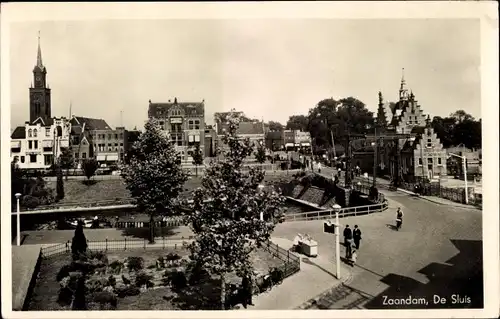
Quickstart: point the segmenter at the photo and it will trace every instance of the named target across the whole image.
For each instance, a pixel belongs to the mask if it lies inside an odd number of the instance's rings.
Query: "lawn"
[[[106,252],[107,262],[106,272],[101,275],[91,275],[98,280],[103,280],[113,274],[118,285],[123,285],[122,273],[133,282],[136,272],[129,272],[122,270],[118,272],[113,272],[109,265],[115,261],[123,261],[130,257],[142,257],[144,261],[144,271],[152,276],[153,287],[146,289],[142,287],[139,295],[118,298],[116,310],[166,310],[195,309],[217,309],[217,302],[219,287],[215,278],[196,285],[189,285],[181,290],[172,289],[171,285],[165,286],[162,282],[161,277],[166,269],[156,269],[156,261],[158,257],[174,253],[179,255],[183,259],[187,259],[188,252],[183,248],[175,250],[171,247],[163,250],[150,250],[146,251],[138,250]],[[62,266],[71,264],[71,255],[62,255],[43,260],[41,264],[40,271],[29,305],[29,310],[70,310],[71,306],[59,304],[58,298],[60,283],[55,279]],[[269,272],[269,268],[283,265],[282,261],[262,249],[257,249],[252,256],[255,269],[257,273],[264,274]],[[88,291],[86,297],[89,309],[98,311],[99,307],[93,300],[93,294]],[[241,280],[233,273],[228,278],[229,283],[240,284]]]
[[[64,185],[65,197],[59,203],[63,204],[80,203],[85,203],[105,201],[126,199],[130,198],[130,194],[126,187],[125,182],[121,179],[114,180],[98,180],[95,184],[87,185],[80,180],[72,180],[64,181]],[[193,190],[201,186],[201,177],[191,177],[184,185],[185,190],[181,197],[190,198]],[[270,175],[266,175],[265,182],[273,182],[279,180],[288,179],[292,178],[291,175],[276,176]],[[56,182],[54,181],[47,182],[47,186],[56,190]]]

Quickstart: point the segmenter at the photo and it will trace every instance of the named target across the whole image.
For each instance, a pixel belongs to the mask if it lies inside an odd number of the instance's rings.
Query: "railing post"
[[[105,241],[105,251],[109,250],[108,249],[108,238],[106,238]]]
[[[125,236],[124,241],[124,250],[126,250],[126,244],[127,240]]]

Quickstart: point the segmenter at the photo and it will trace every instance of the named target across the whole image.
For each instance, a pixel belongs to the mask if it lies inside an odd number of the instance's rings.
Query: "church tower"
[[[46,79],[47,71],[42,61],[42,56],[40,42],[40,33],[38,36],[38,46],[37,59],[36,64],[33,70],[34,82],[34,86],[32,85],[29,90],[30,94],[30,122],[34,121],[40,117],[44,119],[51,118],[51,97],[50,88],[47,87],[47,81]]]

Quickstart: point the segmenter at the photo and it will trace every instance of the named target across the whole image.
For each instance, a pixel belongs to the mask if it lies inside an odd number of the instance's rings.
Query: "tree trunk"
[[[221,310],[225,310],[226,296],[226,287],[225,278],[225,274],[221,274],[220,276],[221,284]]]
[[[154,215],[152,214],[150,215],[149,232],[149,243],[153,244],[155,239],[155,222]]]

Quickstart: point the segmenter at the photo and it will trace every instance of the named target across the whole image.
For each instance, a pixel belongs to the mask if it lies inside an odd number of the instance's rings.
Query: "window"
[[[34,149],[38,149],[38,141],[34,141]]]
[[[19,160],[19,156],[14,156],[14,161],[16,164]]]
[[[170,135],[171,141],[174,145],[182,146],[183,144],[183,142],[182,133],[174,133]]]
[[[44,165],[51,165],[52,163],[52,156],[50,155],[44,155]]]
[[[29,155],[30,159],[30,163],[36,163],[37,159],[37,155],[36,154],[33,154]]]
[[[122,151],[119,156],[121,162],[122,161],[124,160],[124,154]]]
[[[28,141],[28,148],[31,149],[33,148],[33,141]]]
[[[163,130],[164,125],[164,121],[160,121],[159,124]]]
[[[45,131],[45,135],[46,137],[50,137],[50,128],[46,128]]]
[[[182,124],[178,123],[175,123],[171,125],[171,131],[174,132],[182,132]]]
[[[28,137],[32,137],[32,131],[30,128],[28,131]]]
[[[428,162],[427,160],[428,164],[433,164],[433,158],[428,158]]]
[[[114,134],[115,139],[118,139],[118,134]]]
[[[83,152],[82,155],[82,159],[86,159],[86,152]]]
[[[120,146],[123,147],[123,143],[120,143]]]
[[[124,134],[122,133],[120,133],[120,139],[123,139],[124,138]]]
[[[74,156],[76,160],[77,159],[79,158],[79,154],[77,153],[76,152]]]
[[[427,139],[427,147],[432,147],[432,139]]]
[[[25,156],[21,156],[21,163],[25,163]]]
[[[422,158],[418,158],[418,165],[422,165],[423,163],[422,162]]]
[[[33,133],[33,137],[37,137],[37,129],[34,129]]]
[[[440,158],[438,158],[438,165],[442,165],[442,159]]]
[[[108,134],[108,138],[109,140],[112,139],[112,135],[110,134]]]
[[[200,128],[200,120],[189,120],[188,123],[188,129],[191,130],[199,130]]]

